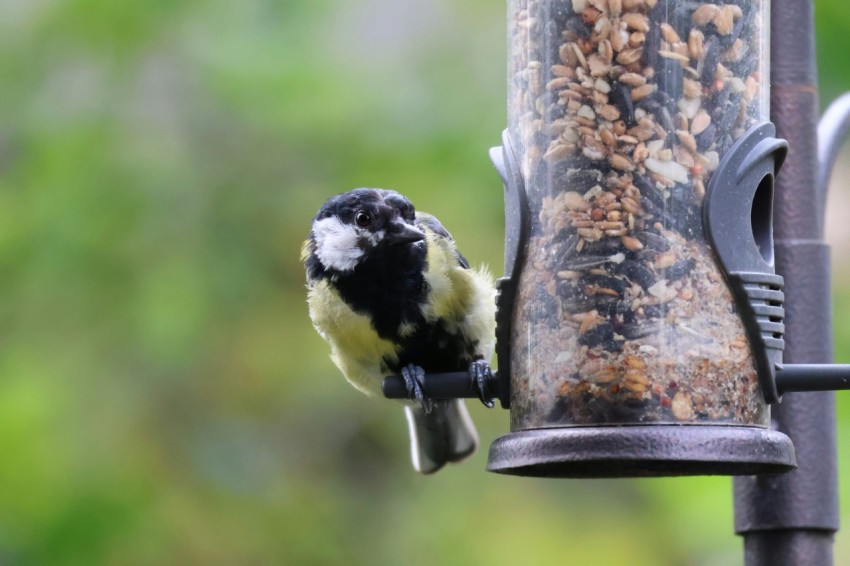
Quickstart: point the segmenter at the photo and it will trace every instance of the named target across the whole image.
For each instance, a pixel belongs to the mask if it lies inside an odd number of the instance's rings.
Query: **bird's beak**
[[[388,243],[393,244],[409,243],[419,241],[424,239],[425,235],[422,231],[410,224],[400,221],[395,221],[388,226],[384,240]]]

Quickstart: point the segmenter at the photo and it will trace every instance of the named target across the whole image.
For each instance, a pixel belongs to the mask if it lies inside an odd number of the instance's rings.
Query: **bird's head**
[[[413,243],[424,240],[425,234],[414,225],[415,209],[408,199],[395,191],[367,188],[359,188],[331,198],[323,204],[313,220],[308,246],[326,271],[350,272],[377,250],[387,247]]]

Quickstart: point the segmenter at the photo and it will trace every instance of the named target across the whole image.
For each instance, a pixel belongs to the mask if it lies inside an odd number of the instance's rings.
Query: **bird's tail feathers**
[[[422,474],[429,474],[437,471],[448,462],[459,462],[471,455],[478,445],[478,436],[473,422],[463,401],[459,399],[444,401],[435,401],[431,413],[426,413],[420,406],[405,406],[405,413],[407,418],[411,442],[411,456],[414,469]]]

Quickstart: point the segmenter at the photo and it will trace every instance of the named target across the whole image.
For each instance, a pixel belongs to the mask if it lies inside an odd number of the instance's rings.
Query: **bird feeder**
[[[557,477],[612,477],[721,474],[742,475],[787,472],[796,466],[794,447],[788,436],[770,427],[770,405],[780,402],[782,391],[840,388],[850,373],[846,366],[783,366],[783,280],[774,270],[772,219],[774,181],[789,148],[769,120],[770,0],[738,0],[714,3],[676,0],[509,0],[508,129],[490,155],[504,182],[506,217],[505,276],[498,281],[497,345],[498,373],[483,392],[465,376],[431,376],[425,390],[435,397],[498,397],[510,413],[510,432],[491,445],[487,470],[508,474]],[[387,396],[406,396],[398,381],[387,380]]]
[[[502,149],[492,157],[504,175],[508,198],[524,201],[524,216],[507,227],[519,244],[512,249],[500,309],[513,303],[510,327],[501,338],[500,369],[510,371],[511,434],[493,444],[489,466],[493,471],[540,475],[624,475],[782,471],[795,466],[793,447],[787,436],[769,429],[769,402],[778,399],[771,371],[782,346],[782,281],[773,270],[771,221],[773,179],[788,149],[769,123],[769,20],[769,1],[759,0],[721,4],[696,2],[512,0],[509,4],[509,125]]]

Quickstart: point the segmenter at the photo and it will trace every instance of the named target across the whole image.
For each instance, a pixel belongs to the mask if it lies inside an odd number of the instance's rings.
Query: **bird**
[[[302,246],[301,258],[306,270],[309,315],[316,330],[330,345],[332,360],[352,386],[371,397],[382,398],[381,383],[386,376],[401,374],[412,399],[403,402],[408,427],[413,468],[424,475],[440,470],[447,462],[460,462],[472,454],[478,445],[478,434],[462,399],[430,399],[422,386],[427,373],[466,371],[484,392],[482,380],[489,372],[489,363],[495,347],[495,286],[487,267],[472,269],[450,234],[433,215],[416,211],[409,199],[392,189],[358,188],[329,198],[313,217],[308,237]],[[488,408],[494,404],[481,393],[481,399]]]

